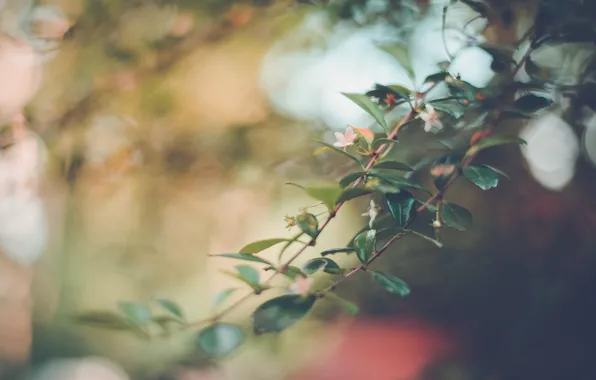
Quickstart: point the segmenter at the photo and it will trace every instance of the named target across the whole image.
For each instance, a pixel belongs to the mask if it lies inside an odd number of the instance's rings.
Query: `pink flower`
[[[337,140],[333,145],[338,148],[343,148],[348,147],[353,145],[358,136],[354,131],[352,127],[348,127],[345,133],[343,134],[339,132],[335,132],[335,136]]]
[[[289,289],[292,293],[304,296],[308,295],[313,283],[313,279],[309,277],[305,277],[301,275],[297,275],[294,282],[289,287]]]
[[[424,131],[429,132],[432,130],[442,130],[443,126],[439,118],[437,113],[432,105],[426,103],[425,107],[425,111],[420,112],[420,118],[425,122]]]

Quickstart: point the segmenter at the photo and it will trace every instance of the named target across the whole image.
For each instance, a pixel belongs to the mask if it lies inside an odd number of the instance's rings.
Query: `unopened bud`
[[[434,228],[441,228],[441,226],[442,226],[440,221],[438,220],[434,220],[432,224]]]

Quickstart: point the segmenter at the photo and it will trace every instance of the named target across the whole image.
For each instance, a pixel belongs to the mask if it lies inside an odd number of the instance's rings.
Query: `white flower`
[[[289,286],[289,290],[293,293],[303,296],[307,296],[312,286],[313,282],[312,278],[308,277],[305,277],[301,275],[297,275],[294,282]]]
[[[369,208],[367,212],[367,213],[362,214],[362,216],[369,216],[370,218],[369,222],[369,226],[372,230],[374,221],[376,219],[379,214],[380,209],[375,203],[373,199],[372,201],[371,199]]]
[[[337,140],[333,145],[338,148],[343,148],[348,147],[353,145],[358,136],[354,131],[352,127],[348,127],[345,133],[343,134],[339,132],[335,132],[335,136]]]
[[[420,112],[420,118],[425,121],[424,131],[429,132],[432,130],[442,130],[443,126],[433,106],[429,104],[425,104],[426,111]]]

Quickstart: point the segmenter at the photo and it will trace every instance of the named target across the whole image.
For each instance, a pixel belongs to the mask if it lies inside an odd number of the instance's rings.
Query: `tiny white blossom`
[[[304,296],[308,295],[313,283],[313,279],[309,277],[305,277],[301,275],[297,275],[294,282],[289,287],[289,289],[292,293]]]
[[[380,209],[375,203],[373,199],[372,201],[371,199],[369,208],[366,213],[362,214],[362,216],[367,216],[370,218],[369,222],[369,226],[372,230],[374,221],[376,219],[379,214]]]
[[[441,228],[442,225],[440,221],[438,220],[434,220],[432,224],[434,228]]]
[[[425,122],[424,131],[429,132],[432,130],[440,130],[444,127],[441,121],[440,121],[437,113],[432,105],[428,104],[425,106],[426,110],[421,112],[420,113],[420,118]]]
[[[335,132],[335,136],[337,140],[333,145],[338,148],[343,148],[348,147],[354,145],[354,143],[358,136],[354,131],[352,127],[348,127],[345,133]]]

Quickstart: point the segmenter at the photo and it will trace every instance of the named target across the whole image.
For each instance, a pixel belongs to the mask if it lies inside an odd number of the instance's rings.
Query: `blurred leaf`
[[[465,107],[458,102],[454,100],[446,100],[442,101],[440,100],[436,100],[429,103],[438,111],[446,113],[455,119],[459,119],[464,115],[465,111]]]
[[[354,249],[359,260],[365,265],[370,259],[375,250],[376,242],[376,230],[368,230],[358,235],[354,240]]]
[[[254,262],[271,265],[271,263],[254,255],[245,253],[226,253],[222,254],[212,255],[214,257],[220,257],[229,258],[247,261]]]
[[[367,96],[363,94],[349,93],[341,93],[345,96],[351,100],[366,112],[370,115],[383,127],[384,131],[388,134],[390,133],[387,123],[384,116],[384,111],[377,105]]]
[[[388,88],[393,91],[393,93],[398,95],[402,98],[408,99],[406,98],[408,98],[412,95],[413,91],[403,86],[399,85],[389,85]]]
[[[248,244],[240,249],[239,252],[241,254],[254,254],[260,252],[273,246],[283,242],[286,242],[290,239],[280,238],[275,238],[271,239],[267,239],[258,241]]]
[[[356,156],[342,149],[340,149],[332,145],[325,142],[319,140],[313,139],[315,141],[325,146],[326,148],[336,152],[337,153],[341,154],[353,160],[359,164],[363,168],[364,164],[362,160]]]
[[[343,191],[343,189],[337,185],[329,186],[325,186],[309,185],[305,188],[308,195],[317,200],[322,202],[330,211],[333,211],[337,202]]]
[[[408,231],[413,234],[422,238],[423,239],[432,243],[436,246],[440,248],[444,247],[443,246],[443,243],[435,239],[423,234],[413,230]]]
[[[392,56],[399,62],[402,67],[407,73],[410,78],[414,78],[414,74],[410,57],[407,46],[403,45],[404,46],[392,45],[380,45],[379,48]]]
[[[408,285],[402,280],[392,275],[389,275],[381,272],[375,271],[366,271],[371,274],[373,280],[384,288],[391,293],[405,297],[410,294],[410,289]]]
[[[299,268],[294,266],[289,266],[282,272],[279,271],[278,268],[272,267],[274,266],[270,266],[265,268],[265,270],[273,270],[293,280],[299,275],[306,278],[306,274]]]
[[[348,174],[339,181],[340,186],[344,188],[348,186],[352,183],[356,181],[361,177],[367,174],[365,173],[367,172],[359,171],[361,172],[356,172],[350,173]]]
[[[105,311],[90,311],[75,316],[74,319],[77,323],[80,323],[91,327],[108,329],[117,330],[127,330],[131,328],[126,318],[119,314],[113,312]]]
[[[353,199],[359,197],[370,194],[374,192],[374,190],[366,188],[358,187],[354,187],[356,188],[349,188],[343,191],[343,192],[337,201],[337,203],[345,202]]]
[[[183,320],[185,319],[184,316],[183,310],[181,308],[178,304],[171,300],[165,299],[157,299],[156,302],[163,308],[169,312],[173,315]]]
[[[325,256],[340,253],[349,253],[355,251],[355,249],[351,247],[348,247],[344,248],[339,248],[329,249],[322,252],[321,253],[322,256]]]
[[[223,273],[227,274],[247,284],[257,292],[263,291],[263,287],[260,284],[260,276],[258,271],[254,268],[250,266],[244,265],[239,265],[235,267],[238,273],[236,273],[227,271],[223,271]]]
[[[404,228],[413,217],[415,214],[416,210],[414,206],[416,202],[416,200],[410,192],[403,190],[398,193],[392,193],[386,194],[387,203],[389,207],[390,212],[397,224],[399,228]]]
[[[268,300],[256,309],[252,316],[254,331],[258,335],[266,333],[280,332],[290,327],[305,317],[316,301],[316,296],[301,297],[300,295],[284,295],[279,297]]]
[[[152,318],[152,322],[158,325],[163,329],[167,329],[168,325],[171,324],[175,324],[179,326],[183,326],[186,324],[179,318],[178,318],[168,315],[162,315],[158,316],[153,316]]]
[[[338,274],[341,268],[336,262],[328,258],[320,257],[322,258],[315,258],[308,261],[303,267],[304,273],[309,275],[318,271],[322,270],[327,273],[332,274]]]
[[[441,209],[441,218],[443,223],[447,226],[455,229],[459,231],[464,231],[472,227],[473,223],[473,219],[472,214],[468,210],[463,207],[453,203],[447,202],[443,202]]]
[[[442,71],[430,75],[425,78],[424,83],[438,83],[442,82],[450,75],[448,72]]]
[[[392,170],[376,169],[372,169],[369,175],[383,180],[400,188],[412,188],[416,189],[423,190],[428,193],[428,191],[422,186],[399,175]]]
[[[217,306],[222,303],[234,293],[239,288],[229,288],[223,290],[217,294],[214,298],[213,303],[214,306]]]
[[[481,44],[477,46],[487,52],[494,59],[493,63],[497,66],[492,69],[497,72],[501,72],[510,68],[511,66],[516,64],[515,60],[512,57],[514,50],[499,46],[493,46],[485,44]]]
[[[318,221],[314,215],[308,213],[304,213],[296,217],[297,224],[302,231],[314,239],[318,236]]]
[[[378,149],[381,145],[390,144],[394,144],[398,143],[398,141],[393,139],[384,138],[380,138],[378,139],[377,139],[373,142],[372,147],[374,149]]]
[[[217,358],[227,356],[239,347],[244,342],[244,334],[242,328],[235,325],[224,323],[216,323],[200,331],[196,340],[198,346],[207,356]]]
[[[477,166],[467,166],[462,169],[464,176],[483,190],[487,190],[496,187],[498,184],[499,177],[498,173],[487,167]]]
[[[479,1],[467,0],[458,0],[465,4],[473,10],[481,15],[481,16],[486,17],[491,9],[484,3]]]
[[[404,163],[396,161],[390,160],[386,160],[388,161],[382,161],[375,165],[374,168],[377,169],[386,169],[404,171],[414,171],[414,169],[410,166]]]
[[[493,135],[481,139],[478,143],[474,145],[467,151],[466,156],[469,156],[476,153],[480,151],[491,147],[509,144],[516,144],[518,145],[523,144],[527,144],[526,141],[516,136],[497,135]]]
[[[142,325],[151,322],[151,312],[147,306],[143,304],[134,303],[130,302],[120,302],[118,305],[118,309],[127,317],[132,321],[137,324]]]
[[[548,107],[553,104],[549,99],[539,96],[532,94],[528,94],[517,99],[514,104],[514,109],[518,110],[525,114],[532,114],[544,108]]]
[[[357,315],[359,311],[359,307],[354,303],[343,298],[332,292],[327,292],[329,293],[325,293],[325,297],[328,299],[333,301],[343,308],[349,313],[353,315]]]

